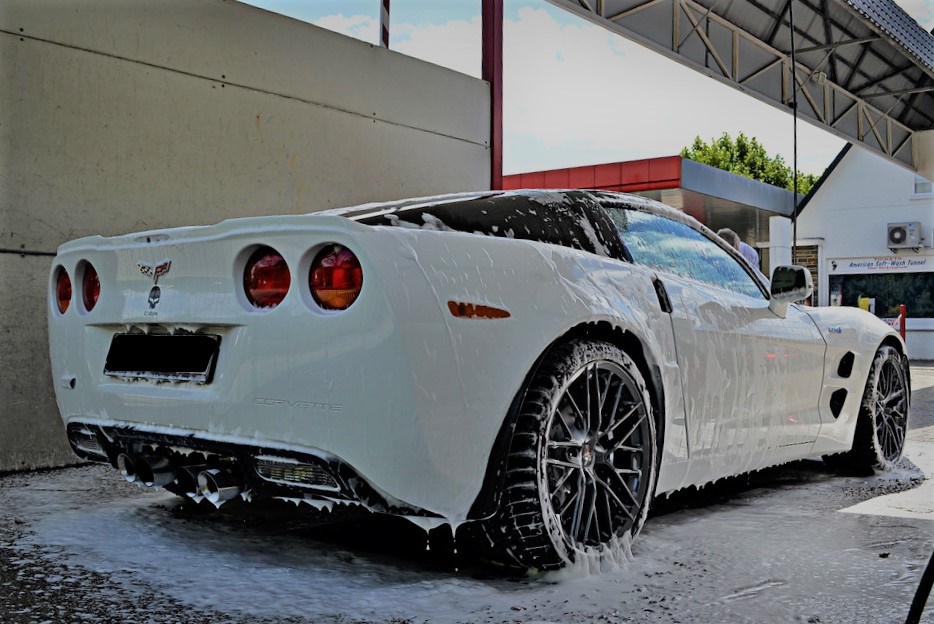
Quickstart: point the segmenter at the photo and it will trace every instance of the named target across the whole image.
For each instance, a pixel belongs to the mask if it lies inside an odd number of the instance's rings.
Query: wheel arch
[[[879,346],[879,348],[885,346],[889,346],[896,349],[907,361],[908,357],[905,345],[900,339],[893,335],[888,335],[883,340]],[[908,387],[909,396],[910,398],[911,386],[911,381],[910,366],[905,367],[906,380]]]
[[[588,321],[576,325],[550,343],[539,355],[524,377],[521,388],[512,401],[490,453],[482,487],[468,514],[468,520],[486,519],[496,513],[505,478],[506,461],[509,455],[519,411],[530,383],[543,361],[555,347],[574,340],[586,339],[609,343],[621,349],[632,358],[646,383],[654,415],[658,448],[657,461],[660,461],[665,430],[665,400],[660,367],[650,349],[646,347],[644,340],[631,331],[606,321]]]
[[[911,395],[910,368],[904,343],[895,335],[889,334],[883,337],[874,351],[864,383],[864,389],[860,400],[858,413],[851,430],[850,449],[824,454],[823,459],[830,467],[858,476],[867,476],[892,469],[903,454],[910,410]],[[898,381],[882,382],[883,370],[886,360],[895,361],[895,365],[904,376],[904,413],[900,413],[898,404],[891,408],[891,403],[899,393]]]

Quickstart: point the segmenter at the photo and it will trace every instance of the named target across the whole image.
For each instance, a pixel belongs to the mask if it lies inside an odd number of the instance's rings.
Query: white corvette
[[[423,525],[477,521],[500,558],[523,566],[554,569],[585,555],[600,557],[639,532],[653,496],[817,454],[852,471],[888,470],[902,453],[909,408],[909,374],[905,346],[896,332],[868,313],[853,308],[809,308],[793,303],[811,294],[811,274],[799,267],[781,267],[767,286],[725,242],[688,217],[659,203],[632,196],[588,191],[524,191],[464,194],[365,206],[309,215],[238,219],[211,226],[161,230],[110,238],[90,237],[64,244],[53,263],[49,286],[50,349],[57,399],[70,441],[80,458],[112,464],[129,480],[219,504],[232,498],[276,497],[323,506],[349,504],[408,517]]]

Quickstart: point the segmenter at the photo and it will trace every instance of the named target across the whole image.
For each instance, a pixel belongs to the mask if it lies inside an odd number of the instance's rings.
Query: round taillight
[[[287,263],[281,255],[270,247],[261,247],[252,254],[246,265],[243,276],[243,287],[247,298],[254,307],[261,308],[273,308],[280,304],[287,294],[290,286],[291,278]]]
[[[57,307],[60,313],[64,313],[69,307],[72,295],[72,286],[70,278],[67,272],[64,268],[59,268],[57,273],[55,286],[56,292]]]
[[[84,309],[89,312],[96,306],[100,296],[100,282],[98,274],[96,270],[90,263],[86,263],[83,270],[82,287],[82,300],[84,305]]]
[[[353,304],[360,294],[363,280],[361,266],[357,257],[348,248],[333,243],[327,246],[318,253],[311,266],[309,277],[309,284],[312,296],[319,306],[328,310],[345,310]]]

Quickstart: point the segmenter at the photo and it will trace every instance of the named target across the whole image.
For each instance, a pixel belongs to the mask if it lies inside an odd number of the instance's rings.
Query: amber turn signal
[[[447,301],[449,310],[453,316],[460,318],[497,319],[509,318],[511,315],[507,310],[485,305],[451,301]]]

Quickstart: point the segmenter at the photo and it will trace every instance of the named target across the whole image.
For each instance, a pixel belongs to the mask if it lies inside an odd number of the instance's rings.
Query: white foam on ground
[[[848,513],[920,519],[934,521],[934,458],[934,426],[908,431],[904,455],[925,474],[926,479],[919,487],[898,493],[880,496],[841,510]]]

